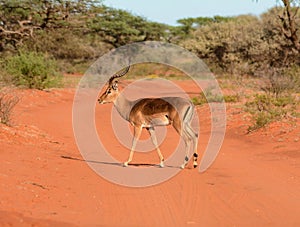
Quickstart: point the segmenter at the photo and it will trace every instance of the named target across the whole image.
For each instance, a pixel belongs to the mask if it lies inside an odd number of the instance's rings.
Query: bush
[[[233,103],[238,102],[240,98],[239,95],[236,94],[230,95],[214,94],[211,89],[213,88],[209,88],[205,93],[203,92],[200,93],[199,96],[193,97],[191,100],[194,105],[202,105],[208,103],[222,103],[220,102]]]
[[[189,37],[180,41],[179,45],[193,52],[206,62],[211,70],[215,73],[227,73],[241,75],[256,75],[257,70],[264,69],[265,65],[269,65],[273,67],[282,68],[300,64],[299,51],[296,50],[290,39],[283,35],[285,29],[281,19],[279,17],[282,13],[284,9],[281,7],[275,7],[258,17],[250,15],[242,15],[233,17],[229,20],[222,21],[221,23],[207,23],[197,27],[191,31]],[[300,11],[293,13],[296,20],[296,27],[299,26]],[[300,37],[299,28],[296,35]]]
[[[4,88],[0,90],[0,123],[7,125],[9,125],[11,122],[12,111],[13,109],[19,101],[19,97],[15,96],[12,92],[7,89]]]
[[[263,33],[261,22],[257,17],[249,15],[245,15],[232,18],[231,20],[220,23],[214,23],[203,26],[199,26],[191,38],[185,40],[180,43],[182,46],[195,53],[208,64],[211,70],[216,73],[226,72],[232,74],[253,74],[257,66],[257,62],[261,61],[262,56],[261,49]]]
[[[300,71],[300,67],[296,67],[282,68],[268,68],[264,70],[263,74],[264,83],[262,87],[261,86],[262,90],[276,97],[278,97],[296,92],[299,90],[300,82],[300,77],[299,75]]]
[[[43,54],[35,52],[31,52],[21,51],[18,55],[12,56],[7,58],[5,62],[5,71],[10,75],[12,83],[17,86],[23,86],[27,88],[43,89],[51,87],[54,87],[59,85],[61,79],[60,75],[57,70],[57,65],[55,61],[44,56]]]
[[[248,129],[248,132],[254,131],[267,125],[272,122],[291,116],[295,117],[297,114],[296,109],[298,104],[294,96],[290,95],[286,95],[278,97],[271,94],[257,94],[254,96],[254,100],[247,102],[245,106],[247,111],[252,115],[253,123]]]
[[[203,92],[201,92],[199,96],[195,97],[194,96],[191,100],[194,105],[202,105],[207,103],[207,100]]]

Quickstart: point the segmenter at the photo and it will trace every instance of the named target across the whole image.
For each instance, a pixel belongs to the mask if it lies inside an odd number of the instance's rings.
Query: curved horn
[[[109,84],[110,84],[117,78],[119,78],[123,76],[128,73],[129,69],[130,69],[130,65],[126,67],[124,71],[119,74],[114,74],[109,80]]]

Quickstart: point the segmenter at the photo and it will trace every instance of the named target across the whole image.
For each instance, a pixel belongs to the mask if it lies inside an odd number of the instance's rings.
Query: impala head
[[[119,96],[118,83],[119,78],[125,75],[129,70],[130,66],[128,66],[124,71],[119,74],[116,74],[111,77],[108,82],[108,86],[106,90],[101,94],[98,100],[99,103],[102,104],[114,102],[117,98]]]

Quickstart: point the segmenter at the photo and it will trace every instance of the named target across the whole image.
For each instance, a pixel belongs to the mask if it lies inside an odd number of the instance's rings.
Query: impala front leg
[[[138,140],[141,134],[142,128],[141,126],[137,127],[134,127],[134,136],[133,138],[132,145],[130,153],[128,160],[124,163],[124,166],[127,167],[128,165],[132,160],[135,148]]]
[[[148,132],[150,133],[153,144],[154,144],[158,154],[160,161],[159,167],[160,165],[160,167],[164,167],[164,159],[163,155],[162,155],[158,145],[155,132],[153,127],[149,127],[151,128],[148,128]]]

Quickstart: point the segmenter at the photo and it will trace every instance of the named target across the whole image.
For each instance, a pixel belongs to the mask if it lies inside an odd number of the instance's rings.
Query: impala
[[[198,134],[190,127],[194,112],[194,106],[190,100],[180,97],[145,98],[132,101],[128,100],[119,90],[118,85],[118,79],[128,73],[130,66],[128,66],[124,71],[118,74],[114,74],[108,81],[108,86],[98,100],[99,104],[113,103],[119,114],[134,127],[134,134],[132,142],[132,145],[128,160],[124,164],[126,167],[132,160],[135,148],[141,134],[142,129],[144,128],[149,132],[152,141],[157,151],[160,161],[160,167],[164,167],[164,158],[159,148],[155,133],[155,126],[163,126],[172,125],[177,132],[184,140],[186,148],[186,153],[184,161],[180,168],[184,168],[188,162],[188,155],[192,144],[194,150],[193,159],[194,157],[193,163],[194,167],[197,167],[197,159],[198,155],[197,150]]]

